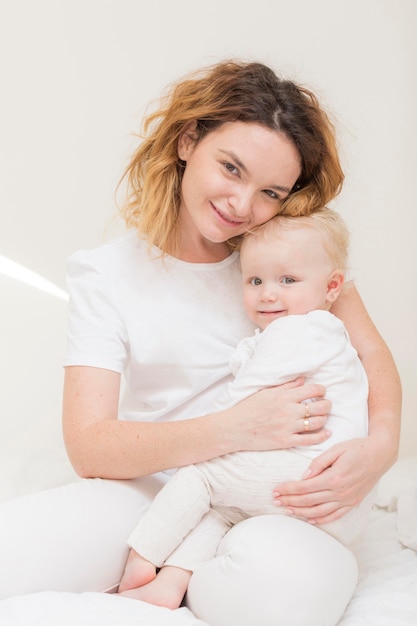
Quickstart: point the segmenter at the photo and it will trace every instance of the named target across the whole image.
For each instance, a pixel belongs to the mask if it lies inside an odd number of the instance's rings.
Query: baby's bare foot
[[[124,573],[120,582],[118,591],[119,593],[145,585],[156,578],[156,568],[153,564],[142,557],[132,549],[131,549],[128,560],[126,564]]]
[[[130,589],[121,593],[122,596],[138,599],[154,605],[165,607],[171,609],[176,609],[181,605],[183,598],[186,592],[191,575],[190,571],[175,567],[167,566],[162,568],[156,577],[150,582],[135,589]]]

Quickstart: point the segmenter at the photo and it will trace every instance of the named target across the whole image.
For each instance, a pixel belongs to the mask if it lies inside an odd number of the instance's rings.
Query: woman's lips
[[[241,226],[245,223],[244,221],[232,219],[231,217],[226,214],[225,214],[218,209],[216,207],[214,204],[210,203],[213,209],[222,222],[233,227]]]

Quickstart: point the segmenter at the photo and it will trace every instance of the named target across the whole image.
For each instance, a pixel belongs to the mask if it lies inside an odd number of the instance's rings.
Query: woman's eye
[[[258,286],[262,284],[262,280],[260,278],[256,277],[251,279],[250,283],[255,286]]]
[[[290,277],[284,277],[282,280],[283,283],[286,284],[291,284],[296,282],[295,279],[294,279]]]
[[[271,190],[267,189],[263,192],[271,198],[275,200],[282,200],[277,194],[277,193]]]
[[[227,162],[223,163],[223,164],[225,168],[229,173],[234,174],[238,173],[238,169],[231,163]]]

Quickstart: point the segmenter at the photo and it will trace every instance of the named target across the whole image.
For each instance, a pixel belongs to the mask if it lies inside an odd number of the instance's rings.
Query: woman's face
[[[179,141],[178,150],[179,157],[186,162],[182,185],[182,195],[180,209],[180,228],[181,240],[196,251],[200,249],[220,245],[223,250],[225,241],[267,221],[279,212],[282,202],[287,196],[301,173],[300,156],[294,145],[285,135],[256,123],[232,122],[224,124],[204,137],[200,142],[195,143],[193,129],[184,132]]]

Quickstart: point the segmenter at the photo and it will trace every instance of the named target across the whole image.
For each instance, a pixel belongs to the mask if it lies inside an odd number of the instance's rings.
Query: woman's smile
[[[215,213],[223,223],[227,226],[233,227],[240,226],[245,223],[243,220],[238,220],[226,214],[222,211],[217,208],[211,201],[210,203]]]

